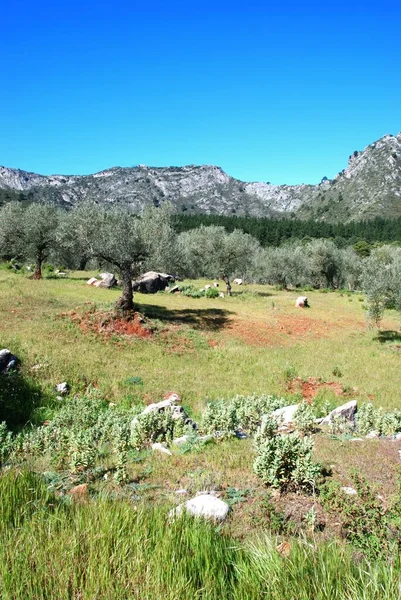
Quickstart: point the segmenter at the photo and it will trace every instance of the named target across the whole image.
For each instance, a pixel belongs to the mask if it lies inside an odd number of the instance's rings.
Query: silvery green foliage
[[[20,259],[24,257],[24,210],[20,202],[10,202],[1,207],[0,212],[0,257],[10,260],[13,258]]]
[[[311,405],[306,402],[302,402],[299,406],[294,415],[294,423],[298,431],[304,434],[308,434],[314,431],[316,426],[315,419],[315,415]]]
[[[390,412],[386,412],[381,408],[374,407],[372,403],[365,403],[360,405],[356,414],[356,431],[362,435],[365,435],[372,431],[374,431],[381,435],[391,436],[401,431],[401,411],[397,410]]]
[[[229,278],[236,275],[244,275],[252,266],[254,256],[260,246],[257,240],[250,235],[238,230],[229,233],[221,226],[203,226],[180,234],[179,243],[183,260],[183,273],[190,277],[202,277],[219,278],[223,275]]]
[[[130,424],[137,411],[136,409],[128,411],[120,410],[116,407],[109,407],[95,391],[86,396],[69,398],[48,425],[42,426],[24,435],[15,442],[14,453],[16,458],[28,454],[39,456],[47,453],[56,465],[75,471],[94,467],[100,455],[107,454],[114,458],[116,468],[125,463],[125,456],[129,446],[130,432]]]
[[[255,434],[254,441],[256,449],[260,450],[264,443],[273,438],[277,431],[278,425],[277,419],[271,413],[263,416],[262,421]]]
[[[336,246],[333,241],[324,239],[316,239],[305,245],[304,250],[308,263],[310,283],[315,286],[320,287],[327,287],[329,288],[338,287],[341,282],[341,276],[343,268],[341,251]]]
[[[264,443],[260,445],[257,456],[254,463],[254,471],[262,480],[267,485],[284,490],[285,489],[297,489],[301,488],[310,490],[315,488],[316,480],[320,472],[320,466],[312,461],[312,453],[314,446],[313,440],[307,436],[302,438],[297,435],[293,434],[291,435],[279,435],[268,438]]]
[[[261,266],[262,281],[272,284],[276,284],[281,286],[286,289],[289,286],[303,285],[310,283],[309,272],[309,265],[305,254],[304,247],[300,246],[281,246],[283,247],[265,249],[265,264]]]
[[[0,464],[4,463],[7,459],[12,450],[13,446],[13,437],[11,432],[7,428],[6,422],[1,422],[0,425]]]
[[[132,425],[130,435],[130,442],[133,447],[138,450],[147,445],[157,442],[170,442],[176,437],[180,437],[186,433],[190,433],[193,429],[190,425],[186,425],[184,418],[173,419],[173,412],[167,409],[159,411],[156,410],[151,412],[139,414]]]
[[[340,414],[336,414],[332,416],[329,425],[329,432],[333,435],[339,435],[341,434],[346,435],[350,435],[354,432],[355,428],[352,422],[350,422],[347,418]]]
[[[368,305],[368,315],[371,321],[374,325],[379,326],[382,319],[385,308],[394,308],[401,311],[401,248],[390,246],[383,246],[372,251],[371,255],[365,259],[363,263],[362,284],[364,292],[366,293]]]
[[[219,433],[222,436],[228,436],[235,435],[235,433],[239,428],[239,421],[237,415],[236,408],[232,402],[226,402],[222,400],[207,403],[207,405],[202,416],[201,429],[205,434]]]
[[[239,395],[235,397],[230,401],[220,400],[208,403],[203,414],[201,426],[202,431],[207,434],[218,433],[225,436],[234,435],[237,430],[244,430],[250,433],[254,433],[262,421],[262,416],[271,413],[276,409],[288,405],[287,400],[270,395],[253,395],[249,396],[243,396]]]
[[[240,428],[250,433],[254,433],[260,425],[263,416],[273,412],[275,410],[288,405],[288,401],[286,399],[270,395],[263,394],[261,395],[254,394],[249,396],[245,396],[239,395],[233,398],[232,403],[235,409]]]

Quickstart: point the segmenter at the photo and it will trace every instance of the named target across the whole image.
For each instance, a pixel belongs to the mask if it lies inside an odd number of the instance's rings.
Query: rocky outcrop
[[[169,284],[175,280],[174,276],[168,274],[151,271],[144,274],[139,278],[133,282],[133,288],[134,292],[149,293],[156,293],[159,291],[164,291],[169,285]]]
[[[16,169],[0,167],[0,189],[21,193],[28,192],[34,201],[52,201],[65,206],[71,206],[83,200],[88,200],[125,206],[138,213],[146,205],[159,205],[166,201],[172,202],[178,212],[265,217],[293,215],[299,218],[312,218],[328,221],[346,221],[377,216],[401,216],[401,133],[396,136],[386,135],[368,146],[362,151],[353,151],[349,158],[348,166],[330,180],[324,177],[318,185],[274,185],[262,182],[244,182],[232,177],[216,166],[150,167],[143,165],[130,168],[115,167],[88,176],[60,175],[45,176]]]

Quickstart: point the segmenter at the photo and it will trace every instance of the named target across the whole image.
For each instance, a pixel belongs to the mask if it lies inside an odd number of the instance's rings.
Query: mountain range
[[[137,212],[149,204],[157,206],[166,201],[172,202],[178,212],[263,217],[290,217],[303,219],[310,218],[330,222],[360,220],[379,216],[391,218],[401,216],[401,134],[384,136],[361,151],[355,151],[349,156],[347,168],[341,171],[331,180],[324,177],[318,185],[274,185],[262,182],[244,182],[229,176],[219,166],[193,165],[178,167],[152,167],[144,165],[129,167],[115,167],[90,175],[52,175],[48,176],[0,166],[0,203],[12,199],[53,202],[68,208],[87,199],[101,203],[124,205]]]

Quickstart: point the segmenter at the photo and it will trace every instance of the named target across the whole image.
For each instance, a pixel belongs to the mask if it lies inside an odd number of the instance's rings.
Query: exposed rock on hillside
[[[7,201],[18,191],[33,201],[37,200],[54,201],[61,205],[70,206],[85,200],[124,205],[137,212],[147,205],[158,205],[167,200],[173,203],[179,212],[231,215],[270,216],[295,216],[299,218],[311,217],[329,221],[343,221],[380,216],[395,217],[401,215],[401,133],[396,136],[386,135],[370,145],[361,152],[355,150],[349,158],[348,167],[331,180],[324,178],[319,185],[273,185],[266,183],[246,183],[229,176],[218,166],[150,167],[142,165],[128,168],[115,167],[92,175],[83,176],[59,175],[45,176],[20,170],[0,167],[0,190]]]

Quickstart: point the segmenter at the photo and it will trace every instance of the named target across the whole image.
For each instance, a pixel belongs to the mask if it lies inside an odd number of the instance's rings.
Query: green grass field
[[[347,544],[337,512],[330,513],[316,494],[272,494],[253,473],[254,450],[252,440],[229,439],[205,446],[198,452],[174,451],[171,457],[145,451],[128,461],[129,484],[121,486],[112,479],[94,477],[93,473],[55,468],[51,457],[24,459],[18,468],[44,473],[51,492],[38,479],[26,485],[22,474],[15,484],[12,473],[0,478],[3,516],[0,531],[1,598],[91,598],[185,599],[190,598],[355,599],[396,598],[399,591],[399,566],[395,554],[389,566],[380,561],[368,563]],[[353,398],[389,409],[400,408],[400,315],[387,311],[380,331],[367,328],[362,294],[307,292],[311,309],[295,309],[296,292],[277,291],[270,287],[249,285],[235,288],[232,298],[198,299],[164,293],[134,296],[137,306],[151,332],[145,337],[128,333],[103,319],[118,297],[119,291],[87,287],[88,273],[74,272],[66,279],[31,280],[3,269],[0,273],[0,347],[6,347],[22,358],[22,372],[26,379],[43,390],[43,406],[34,412],[36,425],[54,416],[60,405],[53,386],[67,380],[72,394],[83,394],[87,388],[97,388],[99,395],[124,409],[160,400],[166,392],[177,391],[189,413],[198,420],[208,400],[255,393],[276,394],[297,402],[304,398],[341,404]],[[315,438],[315,458],[331,470],[330,481],[353,486],[353,471],[367,478],[386,506],[398,499],[399,442],[383,439],[352,442],[344,436],[330,436],[317,433]],[[218,527],[191,521],[171,527],[166,520],[167,511],[178,502],[175,490],[184,488],[190,493],[213,489],[232,506],[229,520]],[[69,501],[68,489],[84,482],[89,484],[90,501],[76,505]],[[290,541],[291,556],[282,558],[274,548],[283,539]],[[34,509],[20,522],[8,518],[33,505]],[[34,502],[28,496],[38,485],[40,490]],[[206,281],[191,282],[200,288]]]

